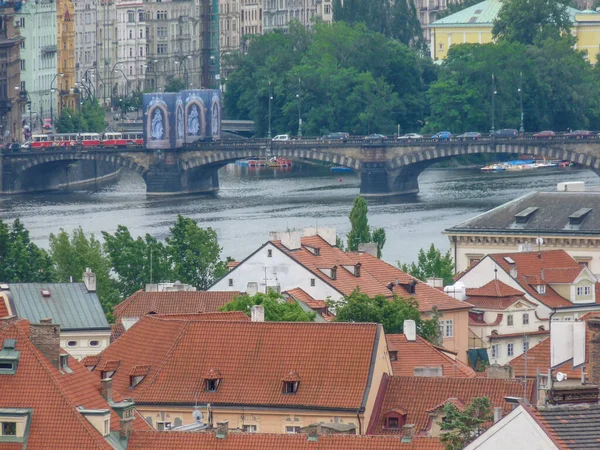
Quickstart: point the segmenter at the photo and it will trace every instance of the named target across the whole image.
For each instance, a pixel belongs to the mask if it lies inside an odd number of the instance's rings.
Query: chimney
[[[493,422],[494,424],[501,420],[503,411],[501,407],[494,407],[493,412]]]
[[[510,276],[515,279],[517,278],[518,274],[517,268],[516,266],[512,266],[510,269]]]
[[[427,278],[426,281],[427,285],[431,286],[431,287],[440,289],[444,287],[443,284],[443,278],[439,278],[431,277],[432,278]]]
[[[301,243],[302,231],[289,231],[287,232],[271,232],[269,237],[271,241],[279,240],[284,247],[288,250],[297,250],[301,248]]]
[[[588,378],[593,385],[600,385],[600,318],[593,317],[587,321],[587,325],[590,335],[588,354]]]
[[[508,365],[502,366],[498,364],[493,364],[487,367],[486,372],[487,378],[494,379],[514,379],[514,371],[512,367]]]
[[[264,310],[264,306],[260,305],[253,305],[251,308],[251,321],[254,322],[264,322],[265,315]]]
[[[412,442],[414,435],[415,424],[407,424],[402,427],[402,435],[401,442],[406,443],[408,443]]]
[[[361,275],[361,266],[362,266],[360,262],[354,265],[354,276],[356,277],[360,277]]]
[[[124,439],[124,440],[128,439],[130,434],[133,423],[134,418],[133,414],[129,417],[120,419],[120,439]]]
[[[51,318],[47,318],[41,319],[39,324],[30,324],[30,340],[41,353],[58,369],[60,366],[60,326],[57,324],[53,324]]]
[[[216,437],[219,439],[223,439],[227,436],[228,430],[228,421],[220,421],[222,422],[217,422],[216,427]]]
[[[377,249],[377,244],[375,243],[360,243],[358,247],[358,252],[361,253],[366,253],[371,255],[372,256],[377,257],[378,254]]]
[[[404,334],[408,342],[415,342],[416,340],[416,322],[413,320],[404,320],[403,324],[403,328]]]
[[[86,272],[82,275],[84,285],[85,285],[89,293],[90,292],[96,292],[96,273],[92,272],[90,268],[86,268]]]
[[[101,394],[104,399],[108,402],[112,402],[113,400],[113,391],[112,378],[106,378],[101,380]]]
[[[247,295],[252,297],[258,293],[258,283],[256,282],[250,282],[247,284],[246,293],[249,294]]]

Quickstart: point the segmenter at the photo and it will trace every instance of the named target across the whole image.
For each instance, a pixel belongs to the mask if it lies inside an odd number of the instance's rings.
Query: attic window
[[[396,351],[389,351],[389,357],[390,361],[397,361],[398,359],[398,352]]]
[[[51,292],[49,290],[43,289],[41,291],[41,295],[44,297],[51,297]]]
[[[145,377],[149,373],[151,366],[147,365],[137,365],[131,368],[129,373],[130,379],[130,387],[135,387],[142,382]]]
[[[391,429],[398,429],[399,427],[399,418],[397,417],[390,417],[387,419],[387,423],[386,428]]]
[[[514,265],[515,263],[515,262],[512,258],[508,257],[504,257],[504,260],[509,264]]]
[[[215,369],[211,369],[204,375],[205,385],[205,392],[216,392],[220,384],[222,377],[219,370]]]
[[[314,248],[314,255],[316,256],[320,256],[320,248]]]
[[[534,214],[539,208],[537,207],[529,207],[516,214],[515,215],[515,223],[520,224],[524,224],[528,223],[528,222]]]
[[[536,289],[539,294],[545,294],[546,292],[546,285],[538,285],[537,284]]]
[[[361,273],[361,265],[362,264],[359,263],[355,264],[354,273],[355,277],[360,277]]]
[[[268,249],[267,252],[267,257],[272,257],[272,249]]]
[[[300,378],[297,372],[291,372],[282,379],[283,383],[283,394],[296,394],[299,388]]]
[[[331,269],[331,278],[332,280],[336,280],[337,276],[337,266],[333,266]]]
[[[580,225],[587,216],[593,210],[590,208],[581,208],[569,216],[569,225]]]
[[[68,361],[68,356],[70,355],[65,354],[61,354],[60,357],[60,369],[65,373],[72,373],[72,371],[69,366]]]

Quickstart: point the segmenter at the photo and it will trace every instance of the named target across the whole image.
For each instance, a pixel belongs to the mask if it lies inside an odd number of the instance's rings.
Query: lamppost
[[[493,74],[492,75],[492,119],[491,134],[494,135],[495,131],[495,97],[497,93],[495,86],[495,78]]]
[[[301,94],[301,80],[302,79],[298,78],[298,92],[296,96],[297,97],[298,107],[298,139],[302,139],[302,125]]]
[[[271,134],[271,128],[272,108],[272,102],[273,98],[271,85],[271,81],[269,79],[268,83],[269,87],[269,93],[268,114],[268,133],[267,137],[270,141],[272,135]]]
[[[51,121],[52,131],[54,132],[53,122],[54,118],[53,113],[53,99],[51,95],[50,102],[50,107]],[[57,76],[64,77],[64,73],[56,73],[50,84],[50,91],[52,94],[53,90],[53,85],[57,77]]]
[[[520,102],[520,127],[519,131],[522,136],[524,133],[524,122],[523,101],[522,80],[522,70],[520,73],[520,83],[518,91],[519,92]]]
[[[111,108],[113,105],[113,76],[116,66],[122,64],[121,62],[116,62],[113,66],[110,73],[110,92],[111,104]]]

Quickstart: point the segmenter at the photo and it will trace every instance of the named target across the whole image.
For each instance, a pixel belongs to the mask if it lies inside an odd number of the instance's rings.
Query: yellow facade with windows
[[[76,57],[75,46],[76,33],[75,10],[75,6],[73,0],[57,0],[57,69],[58,73],[65,74],[61,77],[57,77],[55,87],[58,91],[58,104],[59,114],[64,106],[74,111],[76,108],[76,101],[75,86],[76,82],[75,61]]]

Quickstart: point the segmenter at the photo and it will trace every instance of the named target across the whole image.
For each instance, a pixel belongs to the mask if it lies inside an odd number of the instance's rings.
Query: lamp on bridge
[[[296,96],[297,97],[298,107],[298,139],[302,139],[302,123],[301,102],[301,80],[302,79],[298,78],[298,92]]]
[[[493,73],[492,75],[492,115],[491,134],[494,135],[495,131],[495,99],[497,92],[495,86],[495,78]]]
[[[268,130],[267,139],[271,139],[272,136],[271,131],[271,126],[272,102],[273,98],[271,85],[271,81],[269,79],[268,83],[269,87],[269,93],[268,114]]]
[[[520,73],[520,82],[518,90],[520,99],[520,127],[519,131],[522,136],[524,133],[524,122],[523,101],[522,80],[522,70]]]

